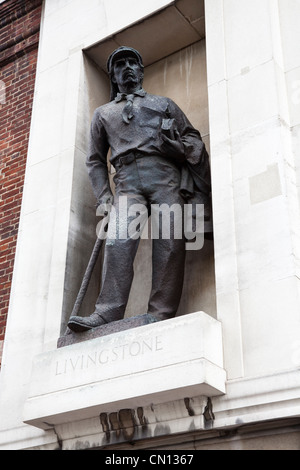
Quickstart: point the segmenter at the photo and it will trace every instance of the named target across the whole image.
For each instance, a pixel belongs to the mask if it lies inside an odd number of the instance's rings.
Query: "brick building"
[[[2,347],[4,339],[13,269],[22,197],[30,127],[37,61],[42,0],[8,0],[0,3],[0,82],[1,86],[0,109],[0,183],[1,187],[0,204],[0,277],[1,281],[0,290],[0,364]]]

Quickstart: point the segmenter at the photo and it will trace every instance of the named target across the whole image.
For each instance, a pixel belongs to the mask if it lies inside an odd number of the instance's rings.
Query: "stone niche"
[[[91,435],[92,447],[105,445],[110,434],[114,430],[113,419],[117,413],[121,420],[124,414],[136,417],[140,423],[140,437],[145,437],[145,423],[147,423],[147,437],[183,432],[193,429],[206,429],[205,410],[209,410],[210,397],[225,394],[226,373],[223,368],[222,328],[216,317],[216,300],[214,270],[214,253],[213,238],[209,237],[200,251],[187,251],[184,290],[176,318],[69,344],[52,351],[47,351],[34,358],[29,395],[24,408],[24,422],[42,429],[50,429],[54,427],[63,440],[66,448],[78,445],[79,435],[83,443],[89,440],[86,436]],[[85,159],[91,119],[95,108],[109,101],[109,81],[106,71],[106,61],[109,54],[121,44],[137,48],[143,57],[145,68],[144,87],[148,92],[170,97],[182,108],[192,123],[200,131],[209,152],[209,135],[204,16],[204,2],[196,0],[179,0],[150,17],[85,50],[83,54],[73,174],[73,189],[64,293],[63,319],[61,331],[63,335],[95,241],[97,221],[95,203],[85,165]],[[146,313],[151,281],[151,239],[141,240],[135,263],[135,277],[125,316],[127,320]],[[101,255],[100,257],[79,315],[89,315],[93,310],[101,279]],[[111,180],[115,169],[110,168]],[[130,438],[140,438],[136,434]]]
[[[80,105],[76,141],[77,157],[75,161],[74,174],[73,209],[71,216],[70,225],[62,325],[63,334],[70,314],[95,241],[95,228],[99,220],[95,213],[95,201],[91,191],[85,166],[85,156],[88,143],[89,127],[94,110],[99,106],[109,101],[109,81],[106,70],[107,56],[120,45],[128,45],[140,51],[144,61],[145,69],[144,87],[148,92],[172,98],[186,114],[191,122],[200,132],[209,153],[209,132],[204,11],[204,1],[181,0],[152,16],[103,41],[88,48],[84,52],[83,70],[79,97]],[[216,318],[216,300],[214,266],[214,245],[211,232],[205,240],[203,248],[197,251],[187,251],[186,255],[185,279],[181,302],[177,314],[178,316],[201,310]],[[146,313],[151,284],[152,267],[151,262],[151,239],[141,239],[134,266],[135,276],[127,308],[125,318]],[[101,257],[100,257],[80,312],[81,316],[90,315],[93,311],[95,302],[98,295],[101,278]],[[112,188],[115,169],[110,168]]]

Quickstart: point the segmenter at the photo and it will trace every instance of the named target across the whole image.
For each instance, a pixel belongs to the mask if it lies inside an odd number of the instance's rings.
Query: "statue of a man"
[[[111,82],[111,102],[96,109],[92,121],[87,166],[91,182],[97,201],[97,205],[113,204],[117,214],[119,209],[121,196],[127,196],[128,214],[133,204],[142,204],[150,210],[151,205],[167,204],[170,208],[175,203],[182,208],[196,193],[202,197],[201,202],[206,200],[210,192],[210,174],[208,156],[199,132],[193,127],[183,112],[171,99],[150,94],[142,88],[144,73],[142,58],[137,50],[127,47],[120,47],[111,54],[108,60],[108,70]],[[133,278],[133,265],[140,238],[129,236],[106,240],[104,256],[101,290],[93,313],[89,317],[71,316],[68,325],[72,331],[84,331],[123,318],[127,303]],[[147,313],[152,314],[158,321],[174,317],[180,301],[183,283],[185,255],[185,237],[175,237],[171,227],[169,239],[158,236],[152,242],[152,284]],[[111,151],[110,163],[116,168],[114,197],[109,182],[107,163],[107,155],[110,147]],[[187,180],[189,187],[184,187]]]

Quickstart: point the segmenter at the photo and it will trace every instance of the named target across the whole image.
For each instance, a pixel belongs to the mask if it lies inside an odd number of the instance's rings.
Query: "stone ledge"
[[[149,314],[144,314],[109,323],[109,324],[94,328],[85,332],[79,333],[75,333],[68,329],[67,334],[59,338],[57,345],[58,348],[67,346],[72,344],[76,344],[85,341],[116,333],[130,329],[142,326],[156,322],[156,318]]]
[[[278,419],[300,418],[300,387],[299,370],[297,367],[293,369],[275,372],[273,374],[254,377],[244,378],[228,381],[226,385],[226,395],[213,398],[213,406],[215,418],[214,426],[217,428],[226,428],[238,425],[250,425],[253,423],[260,423]]]
[[[99,417],[101,413],[111,413],[125,408],[130,409],[198,396],[212,397],[224,394],[226,377],[223,365],[221,323],[202,312],[187,315],[88,340],[39,355],[34,359],[30,391],[24,410],[24,422],[43,429],[49,429],[54,426],[81,420]]]

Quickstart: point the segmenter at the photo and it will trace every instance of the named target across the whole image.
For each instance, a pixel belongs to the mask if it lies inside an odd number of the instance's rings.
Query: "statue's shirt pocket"
[[[160,109],[157,107],[151,107],[147,105],[147,106],[143,105],[140,109],[139,123],[140,127],[147,127],[153,129],[157,129],[155,130],[161,129],[162,121],[167,117],[166,112],[164,109]]]

